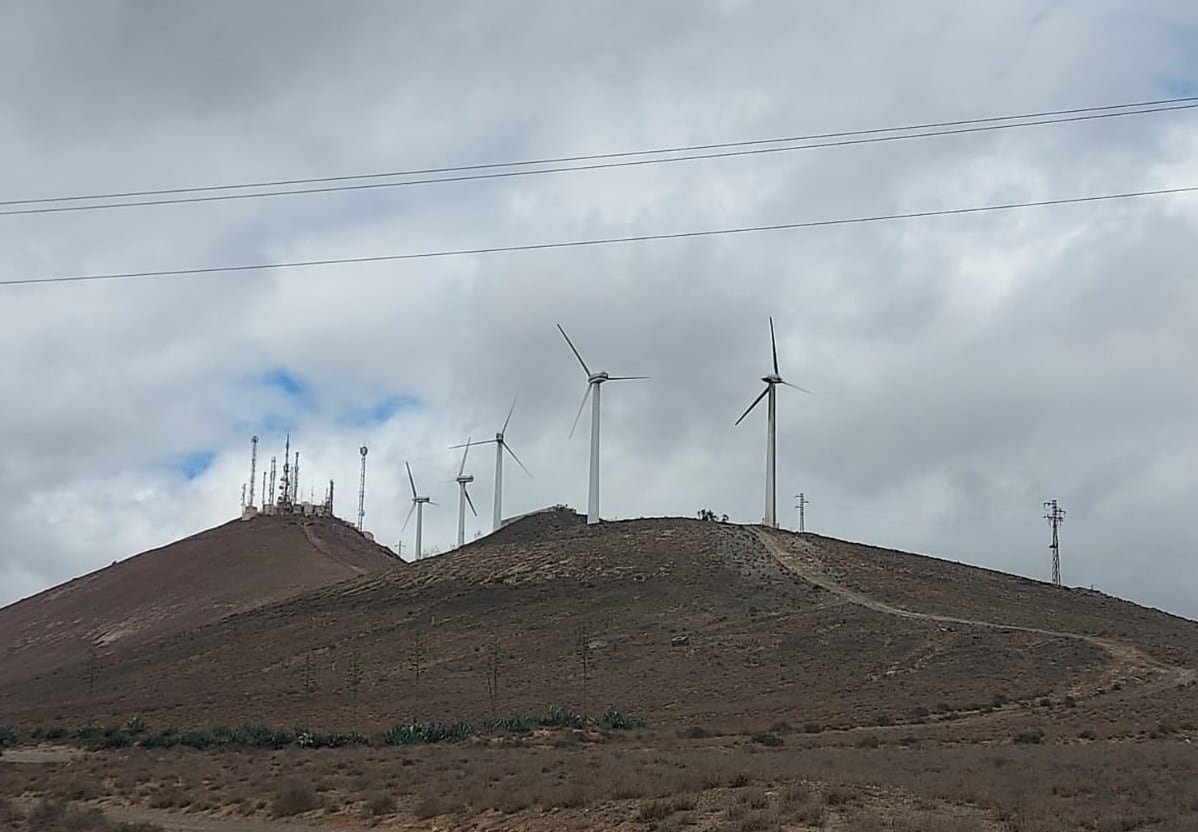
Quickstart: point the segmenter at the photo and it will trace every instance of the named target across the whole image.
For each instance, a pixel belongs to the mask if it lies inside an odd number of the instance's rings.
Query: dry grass
[[[297,779],[289,779],[276,789],[271,804],[271,813],[276,817],[287,817],[315,810],[322,807],[322,800],[319,794],[307,783]]]

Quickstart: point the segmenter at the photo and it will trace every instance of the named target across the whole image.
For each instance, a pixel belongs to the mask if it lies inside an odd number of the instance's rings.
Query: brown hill
[[[224,617],[278,601],[349,578],[393,567],[400,560],[339,519],[272,516],[246,522],[234,521],[135,556],[0,609],[0,685],[9,686],[58,668],[87,661],[93,650],[105,655],[119,655],[153,640],[201,628]]]
[[[19,722],[118,718],[139,714],[158,724],[232,723],[245,720],[365,729],[415,717],[442,719],[538,709],[555,702],[593,711],[610,703],[648,715],[657,723],[870,725],[934,720],[1073,703],[1118,703],[1156,691],[1193,697],[1198,624],[1094,593],[1075,591],[953,563],[807,535],[683,519],[649,519],[587,526],[572,511],[534,514],[456,552],[330,586],[99,660],[100,672],[90,676],[82,664],[61,667],[41,679],[0,686],[0,710]]]

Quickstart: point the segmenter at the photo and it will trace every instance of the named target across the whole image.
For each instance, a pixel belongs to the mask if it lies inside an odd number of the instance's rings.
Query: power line
[[[294,268],[301,268],[439,258],[459,256],[576,248],[628,243],[673,240],[892,221],[945,216],[974,214],[1028,208],[1088,203],[1154,196],[1198,192],[1198,185],[1173,188],[946,209],[727,228],[550,242],[394,254],[295,261],[98,274],[71,275],[54,278],[31,278],[0,281],[0,285],[8,286],[103,281],[156,277],[170,277]]]
[[[28,215],[292,196],[498,179],[759,155],[860,145],[1133,116],[1198,108],[1198,96],[1134,104],[1117,105],[916,125],[676,147],[575,156],[350,175],[149,190],[0,201],[0,206],[23,206],[0,211],[0,216]],[[357,184],[330,184],[326,186],[240,193],[212,193],[220,191],[352,181]],[[419,175],[425,178],[380,182],[364,182],[360,180]],[[48,205],[44,203],[73,203],[103,199],[122,201],[87,204]],[[688,154],[635,160],[628,157],[673,153]],[[763,145],[790,143],[780,147],[764,147]],[[534,169],[500,170],[496,168],[530,168]],[[532,167],[538,165],[558,165],[553,167]]]

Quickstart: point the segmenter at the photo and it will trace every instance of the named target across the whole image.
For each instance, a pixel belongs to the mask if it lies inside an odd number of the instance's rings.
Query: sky
[[[1198,277],[1198,193],[1111,202],[667,241],[291,269],[0,288],[0,605],[238,516],[253,434],[261,436],[259,472],[291,432],[305,496],[335,479],[338,515],[355,518],[360,445],[368,445],[366,528],[411,558],[405,459],[434,504],[425,513],[425,546],[446,552],[456,541],[457,442],[493,436],[518,395],[507,438],[533,476],[505,466],[505,516],[562,502],[586,510],[589,417],[569,436],[586,380],[554,325],[561,322],[593,369],[652,378],[605,385],[602,420],[602,516],[610,519],[716,511],[738,522],[760,522],[764,500],[765,410],[732,425],[770,372],[769,315],[774,317],[782,376],[812,392],[779,389],[778,496],[782,525],[795,526],[794,494],[806,494],[808,530],[1046,579],[1051,569],[1043,501],[1060,500],[1062,579],[1198,619]],[[0,2],[0,193],[2,201],[451,166],[863,129],[1198,95],[1198,5],[1170,0],[824,2],[417,2],[216,0],[189,4],[106,0],[69,4]],[[1198,110],[696,162],[283,197],[0,217],[0,280],[398,254],[856,217],[1198,185]],[[494,445],[472,449],[472,536],[490,528]]]

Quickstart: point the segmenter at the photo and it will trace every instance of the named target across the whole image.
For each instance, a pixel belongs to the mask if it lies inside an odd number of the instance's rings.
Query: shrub
[[[434,743],[445,741],[461,741],[471,736],[474,732],[470,723],[463,721],[452,723],[428,722],[417,722],[392,726],[383,733],[383,742],[388,745],[410,745]]]
[[[0,725],[0,749],[16,745],[19,738],[18,732],[14,727],[6,725]]]
[[[820,724],[812,722],[804,724],[804,732],[810,734],[817,734],[822,732],[823,728]]]
[[[367,795],[363,809],[365,815],[372,817],[376,817],[391,814],[396,810],[396,802],[394,797],[390,794],[379,792],[374,792]]]
[[[751,738],[752,742],[769,747],[778,747],[784,745],[784,740],[775,734],[764,732],[753,734]]]
[[[637,820],[646,823],[651,823],[666,820],[674,811],[674,807],[670,801],[662,800],[655,800],[650,802],[641,804],[637,814]]]
[[[880,741],[877,735],[873,734],[868,734],[863,736],[857,741],[856,746],[860,748],[874,749],[879,747]]]
[[[1012,741],[1017,744],[1041,744],[1044,737],[1044,733],[1042,729],[1038,728],[1035,728],[1016,734]]]
[[[707,729],[700,726],[691,726],[678,732],[679,738],[690,739],[705,739],[713,736],[712,732]]]
[[[297,780],[289,780],[277,790],[272,800],[271,809],[273,815],[277,817],[291,816],[320,808],[321,804],[321,799],[309,785]]]
[[[611,730],[631,730],[645,727],[646,723],[644,719],[633,715],[627,714],[609,706],[604,713],[600,720],[600,725]]]
[[[555,705],[550,705],[546,716],[542,718],[541,723],[543,727],[572,728],[580,728],[584,726],[585,720],[581,715],[567,708]]]

